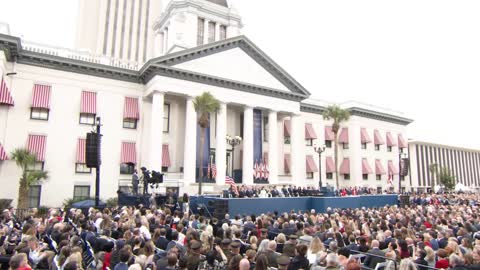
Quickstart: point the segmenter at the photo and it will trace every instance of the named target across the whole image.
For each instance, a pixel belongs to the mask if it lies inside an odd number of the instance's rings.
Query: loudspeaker
[[[99,167],[100,164],[101,166],[101,155],[100,151],[101,145],[101,135],[98,134],[93,132],[89,132],[91,133],[87,133],[86,146],[85,150],[86,166],[89,168],[95,168]]]
[[[409,172],[409,159],[407,158],[402,158],[400,165],[401,165],[400,171],[400,175],[403,176],[407,176]]]
[[[400,203],[400,207],[410,206],[410,196],[408,195],[400,195],[400,199],[399,197]]]
[[[221,220],[222,220],[229,211],[229,201],[227,200],[218,200],[214,201],[214,209],[213,216],[218,219]]]

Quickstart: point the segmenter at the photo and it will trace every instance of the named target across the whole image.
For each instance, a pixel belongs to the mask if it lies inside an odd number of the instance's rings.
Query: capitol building
[[[101,0],[97,1],[80,1],[75,49],[40,44],[11,35],[6,24],[0,26],[0,171],[0,198],[16,199],[21,171],[9,156],[14,149],[25,147],[37,155],[37,162],[32,169],[49,171],[49,179],[30,188],[29,206],[59,206],[65,199],[93,196],[95,192],[95,172],[85,165],[85,138],[99,116],[102,122],[102,159],[100,193],[102,201],[116,196],[118,190],[129,192],[133,170],[141,167],[164,172],[164,182],[157,190],[163,193],[167,187],[183,193],[195,194],[198,189],[199,168],[214,165],[217,174],[202,185],[205,192],[218,192],[225,187],[225,175],[231,176],[239,184],[254,185],[254,164],[260,162],[268,164],[269,184],[319,187],[320,178],[323,185],[335,186],[337,170],[340,188],[355,186],[385,190],[390,185],[406,190],[429,186],[425,181],[418,181],[417,174],[399,177],[399,157],[409,152],[407,125],[413,121],[400,113],[368,105],[352,102],[341,103],[341,107],[350,111],[351,118],[342,124],[339,133],[338,165],[334,159],[334,136],[331,130],[332,123],[323,119],[322,114],[330,104],[311,98],[310,91],[281,67],[250,39],[242,34],[242,16],[225,0]],[[221,109],[210,117],[210,126],[207,130],[205,163],[199,164],[199,127],[192,99],[208,91],[221,102]],[[242,137],[242,142],[233,149],[225,139],[227,135]],[[314,148],[324,145],[326,149],[320,159]],[[329,89],[315,89],[318,96]]]

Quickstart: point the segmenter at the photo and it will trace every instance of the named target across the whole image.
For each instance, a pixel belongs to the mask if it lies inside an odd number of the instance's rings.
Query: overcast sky
[[[479,130],[477,117],[480,82],[480,1],[412,0],[393,1],[383,0],[372,1],[352,0],[232,0],[234,5],[243,17],[244,26],[243,33],[248,37],[312,93],[312,97],[335,102],[342,102],[353,100],[404,112],[405,116],[416,120],[408,128],[408,138],[480,149]],[[25,39],[67,47],[73,47],[76,24],[77,0],[0,0],[0,20],[9,23],[13,35],[22,35]]]

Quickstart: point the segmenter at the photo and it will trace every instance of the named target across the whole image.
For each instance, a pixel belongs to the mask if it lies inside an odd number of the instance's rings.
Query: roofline
[[[227,39],[195,47],[152,59],[147,62],[140,70],[142,73],[154,63],[172,66],[212,54],[228,50],[234,48],[240,48],[278,80],[288,89],[302,95],[306,98],[310,96],[310,93],[297,81],[251,41],[245,36],[241,35]]]
[[[440,143],[429,142],[420,140],[410,140],[409,139],[408,144],[413,146],[416,145],[420,145],[435,146],[441,148],[446,148],[451,149],[460,150],[468,152],[473,152],[480,153],[480,150],[478,149],[469,148],[456,146],[442,144]]]
[[[351,115],[358,116],[393,123],[395,124],[406,125],[410,124],[414,120],[393,115],[361,108],[357,107],[353,107],[351,108],[347,108]],[[303,112],[313,113],[318,114],[322,114],[326,109],[326,107],[307,103],[300,103],[300,110]]]

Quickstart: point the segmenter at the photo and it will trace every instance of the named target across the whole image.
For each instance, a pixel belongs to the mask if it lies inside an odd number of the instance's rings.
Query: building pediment
[[[173,53],[157,58],[153,59],[146,64],[140,72],[144,76],[143,79],[146,83],[155,75],[165,75],[164,69],[168,69],[177,73],[185,75],[190,75],[197,78],[202,77],[206,78],[205,82],[212,81],[222,81],[228,84],[243,85],[263,89],[271,93],[277,93],[281,95],[292,95],[299,99],[303,99],[309,96],[310,93],[248,39],[243,36],[238,36],[233,38]]]

